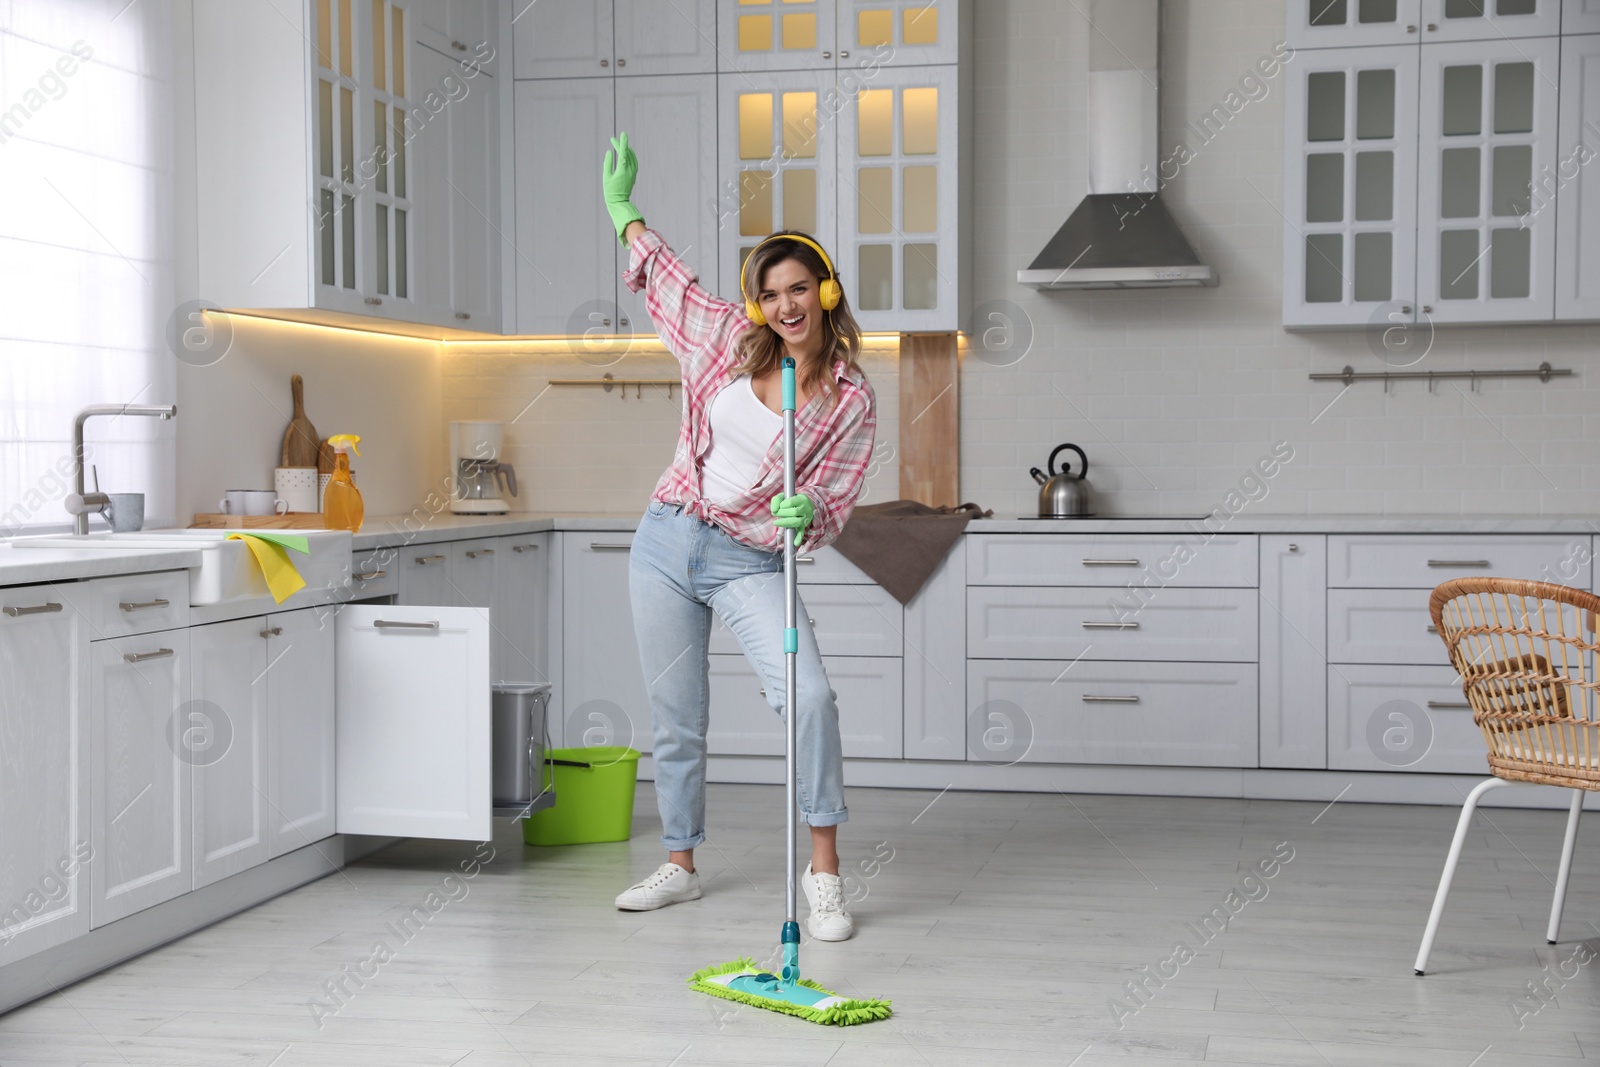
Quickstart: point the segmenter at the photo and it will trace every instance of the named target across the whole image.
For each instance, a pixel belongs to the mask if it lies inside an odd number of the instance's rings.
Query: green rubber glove
[[[602,185],[605,205],[615,225],[619,241],[623,240],[623,233],[629,223],[643,220],[642,214],[631,202],[630,197],[638,172],[638,161],[636,155],[629,146],[626,131],[610,139],[614,150],[605,154],[602,171]]]
[[[802,493],[787,498],[780,492],[771,499],[770,506],[776,526],[795,530],[793,543],[796,547],[801,544],[806,530],[814,519],[815,509],[813,503]]]

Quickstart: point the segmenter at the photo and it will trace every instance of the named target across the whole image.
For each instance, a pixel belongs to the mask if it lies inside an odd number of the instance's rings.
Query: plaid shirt
[[[769,448],[751,490],[719,505],[702,497],[701,462],[711,443],[709,408],[714,395],[733,378],[738,359],[737,340],[752,324],[742,305],[720,299],[701,287],[693,270],[677,257],[654,230],[647,230],[631,244],[630,265],[622,277],[631,291],[646,290],[646,305],[662,342],[679,360],[684,384],[685,414],[672,463],[657,484],[651,499],[684,506],[685,512],[717,526],[742,543],[776,552],[782,549],[781,531],[771,522],[770,499],[783,490],[783,453],[781,432]],[[832,408],[819,390],[796,415],[796,491],[809,497],[816,512],[799,549],[805,552],[822,547],[837,539],[862,489],[874,445],[876,418],[874,392],[863,374],[849,370],[841,359],[834,366],[840,402]]]

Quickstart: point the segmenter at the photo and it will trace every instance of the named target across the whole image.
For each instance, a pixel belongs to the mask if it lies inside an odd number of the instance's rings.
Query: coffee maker
[[[518,493],[515,472],[511,464],[499,461],[503,446],[504,425],[498,422],[480,421],[455,421],[450,423],[450,470],[454,483],[450,512],[466,514],[507,513],[510,509],[505,496],[516,497]]]

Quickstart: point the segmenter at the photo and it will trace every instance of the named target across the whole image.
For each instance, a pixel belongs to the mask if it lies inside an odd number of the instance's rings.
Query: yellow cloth
[[[289,557],[287,549],[292,548],[303,553],[309,553],[309,547],[305,536],[274,534],[266,535],[231,532],[226,535],[227,540],[243,540],[253,555],[262,572],[269,590],[279,605],[307,584]]]

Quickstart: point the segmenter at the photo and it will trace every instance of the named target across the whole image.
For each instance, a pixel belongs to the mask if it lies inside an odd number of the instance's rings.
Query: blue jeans
[[[709,721],[709,637],[713,610],[736,636],[765,687],[768,703],[781,716],[785,714],[784,593],[782,556],[742,544],[721,529],[682,512],[681,506],[652,501],[641,521],[630,553],[630,591],[638,646],[652,711],[656,792],[663,826],[662,844],[670,851],[688,850],[704,842],[706,739]],[[798,801],[803,820],[810,826],[832,826],[846,821],[836,693],[830,688],[813,632],[801,607],[798,612],[797,699],[797,761]]]

